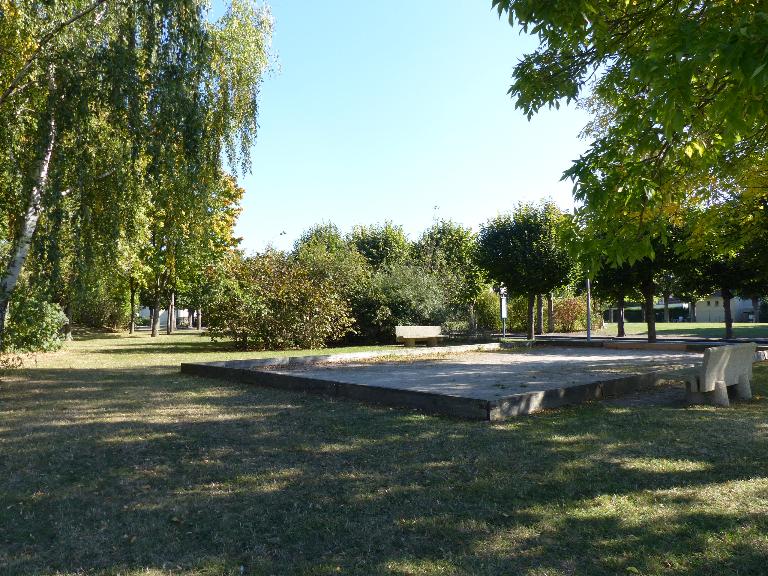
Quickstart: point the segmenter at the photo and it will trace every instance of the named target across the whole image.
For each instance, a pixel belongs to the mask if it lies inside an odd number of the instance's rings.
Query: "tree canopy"
[[[477,261],[488,273],[491,278],[505,285],[510,294],[529,297],[529,320],[528,333],[530,339],[533,335],[533,302],[536,295],[545,294],[567,283],[572,262],[561,235],[568,217],[560,211],[554,203],[548,202],[539,205],[521,204],[510,214],[499,215],[482,226],[478,240]]]
[[[60,3],[6,2],[0,2],[0,210],[0,340],[7,303],[22,275],[46,284],[47,298],[77,313],[79,303],[94,308],[84,293],[97,294],[108,277],[119,281],[118,294],[137,282],[153,289],[155,304],[179,287],[194,282],[202,258],[236,245],[231,231],[242,191],[224,171],[224,157],[231,170],[247,170],[257,125],[259,87],[268,65],[272,23],[269,11],[246,0],[233,0],[219,21],[210,21],[208,4],[200,0],[144,0],[125,4],[103,0]]]
[[[608,235],[586,234],[587,240],[599,244],[598,251],[609,253],[614,260],[638,259],[652,254],[653,237],[663,237],[665,223],[681,217],[679,208],[715,201],[725,188],[764,165],[768,138],[768,70],[764,51],[768,38],[768,12],[762,2],[637,0],[629,3],[604,0],[567,0],[560,2],[540,2],[533,0],[492,0],[492,5],[514,25],[538,37],[540,46],[517,63],[510,92],[517,106],[530,117],[545,106],[554,107],[592,93],[611,110],[609,121],[580,158],[564,174],[574,180],[574,194],[589,217],[584,220],[590,231],[605,231]],[[745,187],[734,186],[735,193],[743,195]]]

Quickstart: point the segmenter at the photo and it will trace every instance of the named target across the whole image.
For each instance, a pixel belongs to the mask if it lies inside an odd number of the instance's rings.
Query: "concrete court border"
[[[415,349],[294,357],[290,357],[198,363],[182,363],[181,373],[228,380],[260,386],[354,400],[381,405],[416,409],[429,413],[477,420],[498,421],[546,409],[623,395],[653,386],[665,380],[681,380],[689,369],[660,370],[550,389],[518,393],[492,400],[446,395],[423,391],[409,390],[315,378],[272,371],[269,367],[293,367],[376,358],[403,357],[415,357],[428,355],[532,346],[528,342],[458,346],[449,346]],[[541,343],[547,347],[556,343]],[[672,350],[681,351],[676,345]]]

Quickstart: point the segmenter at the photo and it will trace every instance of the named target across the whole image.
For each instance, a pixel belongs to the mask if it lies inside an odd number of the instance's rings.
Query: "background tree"
[[[527,332],[529,340],[534,338],[534,307],[536,295],[549,292],[566,283],[572,266],[572,262],[560,236],[567,217],[551,202],[538,205],[520,204],[512,214],[500,215],[483,225],[479,234],[477,257],[478,264],[488,272],[489,276],[498,282],[503,282],[511,295],[524,295],[528,297],[528,313]]]
[[[366,258],[372,268],[377,269],[389,265],[393,265],[404,262],[410,257],[410,245],[402,227],[389,222],[383,224],[367,226],[355,226],[349,236],[348,241],[353,244],[358,252]]]
[[[316,281],[318,286],[334,285],[334,290],[342,297],[349,307],[353,323],[352,330],[344,336],[363,335],[370,332],[369,323],[371,314],[369,313],[372,269],[365,258],[356,249],[354,245],[346,242],[336,226],[328,222],[314,226],[303,233],[294,245],[292,255],[309,273]]]
[[[423,233],[413,246],[414,258],[419,264],[442,279],[449,294],[452,306],[459,310],[466,311],[469,321],[470,331],[475,332],[477,328],[476,305],[481,294],[489,288],[484,271],[475,263],[475,255],[477,248],[477,236],[470,228],[466,228],[449,220],[443,220],[435,223]]]
[[[636,273],[627,262],[619,266],[613,266],[605,261],[600,269],[594,275],[591,288],[594,295],[611,303],[617,310],[617,316],[615,320],[617,324],[617,337],[625,337],[625,307],[628,300],[634,300],[638,294]]]

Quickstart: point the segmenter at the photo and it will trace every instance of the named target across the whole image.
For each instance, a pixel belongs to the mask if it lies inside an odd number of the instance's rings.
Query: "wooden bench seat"
[[[748,400],[752,397],[751,388],[752,367],[757,346],[753,343],[747,343],[708,348],[704,351],[704,360],[700,372],[688,380],[686,385],[687,401],[691,404],[713,404],[727,407],[730,403],[728,392],[728,387],[735,386],[735,396],[740,399]]]

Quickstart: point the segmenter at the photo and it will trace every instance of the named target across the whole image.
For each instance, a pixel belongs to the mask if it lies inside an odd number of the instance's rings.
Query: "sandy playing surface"
[[[452,396],[491,400],[517,394],[610,380],[644,373],[694,367],[701,362],[702,354],[671,351],[649,350],[615,350],[596,348],[538,348],[528,351],[468,352],[438,358],[357,362],[275,369],[275,372],[331,381],[435,393]]]

